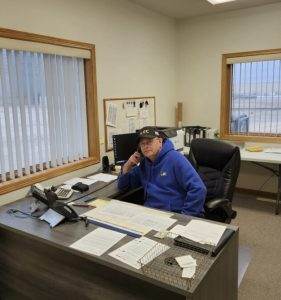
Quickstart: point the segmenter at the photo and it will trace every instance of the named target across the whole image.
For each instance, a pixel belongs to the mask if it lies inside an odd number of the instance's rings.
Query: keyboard
[[[61,187],[59,187],[55,192],[59,199],[66,199],[70,198],[73,193],[73,190],[72,189],[68,189]]]

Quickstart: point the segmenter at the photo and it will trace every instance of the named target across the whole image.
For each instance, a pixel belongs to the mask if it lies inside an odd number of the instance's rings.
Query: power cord
[[[8,214],[18,218],[29,218],[27,217],[34,219],[38,219],[38,218],[34,216],[33,217],[31,213],[25,212],[18,209],[11,209],[7,210],[7,212]]]

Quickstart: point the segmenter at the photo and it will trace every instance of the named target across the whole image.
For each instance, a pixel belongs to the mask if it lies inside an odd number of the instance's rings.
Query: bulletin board
[[[129,98],[110,98],[104,99],[104,116],[105,138],[106,151],[109,151],[113,149],[112,136],[117,134],[132,133],[141,128],[145,126],[155,126],[156,124],[155,97],[133,97]]]

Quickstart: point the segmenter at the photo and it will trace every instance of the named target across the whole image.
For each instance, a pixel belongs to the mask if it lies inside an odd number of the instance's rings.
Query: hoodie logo
[[[160,174],[161,178],[163,176],[167,176],[167,172],[163,171],[161,171]]]

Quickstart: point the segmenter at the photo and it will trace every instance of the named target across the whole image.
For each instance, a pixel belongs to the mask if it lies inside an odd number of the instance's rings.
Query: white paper
[[[118,176],[116,175],[107,174],[103,173],[98,173],[100,174],[91,175],[93,176],[88,176],[87,178],[96,181],[94,182],[98,181],[109,182],[114,180],[117,179]]]
[[[157,231],[161,231],[165,230],[176,222],[176,220],[165,216],[158,216],[146,213],[141,213],[132,218],[132,221],[139,224],[149,227]]]
[[[184,278],[193,278],[195,274],[196,270],[196,266],[192,266],[194,267],[185,268],[183,269],[182,276]]]
[[[118,242],[124,237],[126,236],[125,234],[102,228],[97,228],[97,229],[88,234],[71,245],[69,247],[74,248],[83,252],[84,252],[98,256],[100,256],[103,254]]]
[[[116,104],[109,103],[107,111],[106,125],[114,127],[118,126],[117,125],[117,109],[118,109]]]
[[[126,104],[126,116],[127,118],[132,117],[136,117],[138,112],[136,105],[136,103],[134,107],[133,103],[132,101],[132,105],[130,105]]]
[[[281,154],[281,148],[276,148],[278,147],[274,148],[268,148],[263,151],[266,153],[270,153]]]
[[[59,224],[65,217],[58,213],[52,209],[51,208],[47,210],[39,219],[48,222],[52,228]]]
[[[96,182],[98,181],[96,180],[84,178],[72,178],[72,179],[65,181],[64,184],[71,186],[72,186],[77,183],[80,182],[84,183],[82,184],[90,185],[95,183]]]
[[[158,243],[152,240],[145,237],[141,237],[141,238],[133,240],[112,252],[108,254],[114,258],[137,269],[141,269],[140,259],[142,259],[146,253],[147,254],[154,246],[155,248]],[[169,249],[169,247],[161,244],[161,247],[159,247],[160,251],[156,251],[151,253],[145,261],[145,264],[151,261],[156,257],[168,249]]]
[[[82,215],[96,220],[119,226],[123,228],[135,231],[142,235],[146,234],[152,229],[149,223],[143,224],[138,221],[141,219],[147,220],[150,215],[150,219],[155,218],[159,222],[154,226],[158,226],[163,227],[158,223],[163,224],[174,223],[174,219],[169,220],[173,214],[169,212],[164,212],[137,205],[116,200],[111,200],[108,204],[102,207],[97,208],[90,210]],[[142,214],[148,215],[145,219],[143,217],[137,218],[137,216]]]
[[[128,133],[133,133],[135,132],[137,128],[136,123],[136,119],[134,118],[128,118],[127,121]]]
[[[148,109],[144,107],[142,108],[140,108],[139,114],[139,118],[142,119],[148,119],[149,115],[148,113]]]
[[[190,267],[197,266],[197,264],[196,259],[195,259],[190,255],[186,255],[178,257],[175,258],[177,262],[181,268],[185,268]]]
[[[171,229],[170,232],[185,237],[194,241],[197,242],[204,244],[208,244],[216,246],[220,239],[226,228],[226,226],[214,224],[214,223],[198,220],[191,220],[186,226],[178,225]]]

